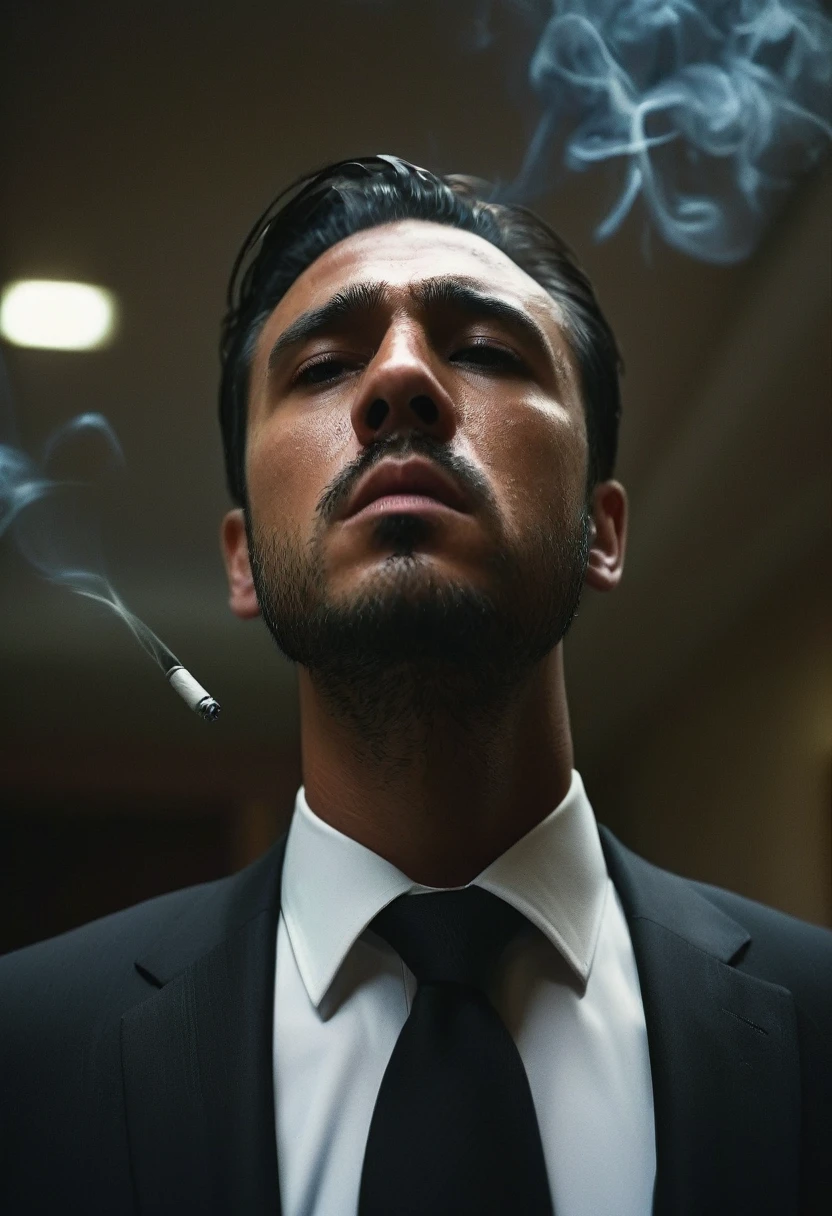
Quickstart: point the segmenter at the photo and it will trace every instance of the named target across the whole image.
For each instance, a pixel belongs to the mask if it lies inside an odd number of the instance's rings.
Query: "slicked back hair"
[[[335,163],[288,186],[272,203],[246,239],[232,271],[221,337],[220,417],[228,488],[235,503],[246,506],[245,451],[250,366],[255,344],[265,321],[297,278],[330,247],[364,229],[409,219],[441,223],[473,233],[492,243],[541,285],[560,306],[565,322],[565,334],[579,369],[588,438],[587,494],[596,483],[613,476],[621,405],[619,373],[623,365],[614,335],[600,308],[591,283],[567,244],[533,212],[521,206],[498,202],[495,188],[479,179],[455,175],[440,177],[393,156],[375,156]]]

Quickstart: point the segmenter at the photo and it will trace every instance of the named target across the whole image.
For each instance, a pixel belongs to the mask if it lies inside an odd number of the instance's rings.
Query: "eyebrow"
[[[361,283],[351,285],[336,294],[324,305],[307,311],[290,323],[273,344],[269,353],[267,368],[270,373],[285,351],[310,339],[329,332],[362,314],[372,313],[383,302],[387,294],[385,286],[379,283]]]
[[[442,306],[454,309],[474,318],[499,320],[513,329],[523,338],[542,352],[553,355],[552,345],[541,326],[522,308],[503,299],[483,291],[467,278],[450,276],[443,276],[423,281],[412,286],[410,293],[417,303],[426,310]]]
[[[541,326],[523,309],[501,298],[483,291],[470,279],[454,276],[442,276],[417,282],[409,290],[412,299],[426,311],[440,307],[448,307],[475,318],[499,320],[509,326],[540,351],[552,357],[560,370],[557,354]],[[358,317],[372,312],[389,298],[389,288],[383,283],[370,282],[349,285],[321,306],[307,311],[290,323],[274,342],[268,355],[267,368],[270,374],[282,356],[288,349],[341,327]]]

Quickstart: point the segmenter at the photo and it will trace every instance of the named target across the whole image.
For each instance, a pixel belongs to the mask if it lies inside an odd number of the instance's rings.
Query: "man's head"
[[[586,278],[561,240],[529,211],[488,202],[484,185],[457,178],[441,179],[392,158],[371,158],[322,171],[252,235],[235,271],[223,339],[222,425],[230,490],[241,507],[226,518],[223,537],[235,611],[242,617],[263,614],[281,650],[316,676],[333,702],[355,701],[355,693],[419,670],[418,688],[427,701],[448,703],[474,682],[480,702],[504,694],[559,643],[573,616],[585,579],[602,588],[617,584],[623,553],[626,508],[622,489],[611,481],[620,408],[617,346]],[[405,459],[421,461],[454,483],[457,507],[349,513],[369,473]]]
[[[221,345],[220,417],[228,485],[232,498],[240,507],[245,504],[245,449],[250,371],[255,342],[269,314],[300,274],[331,246],[362,230],[406,219],[419,219],[472,232],[502,251],[559,303],[564,326],[581,381],[588,438],[588,489],[614,474],[621,404],[619,385],[620,356],[613,333],[596,300],[591,283],[565,242],[533,213],[524,208],[491,201],[496,191],[484,181],[462,176],[439,177],[393,157],[369,157],[362,160],[339,162],[295,182],[278,196],[253,228],[239,253],[230,282]]]

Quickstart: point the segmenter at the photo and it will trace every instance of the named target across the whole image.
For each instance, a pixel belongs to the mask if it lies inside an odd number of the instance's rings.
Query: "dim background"
[[[518,167],[538,109],[524,79],[535,30],[522,13],[500,18],[491,48],[471,50],[471,3],[262,2],[7,2],[0,17],[0,278],[70,278],[102,284],[120,298],[122,326],[111,347],[83,354],[5,348],[23,446],[35,453],[51,429],[83,410],[102,411],[120,436],[128,467],[102,494],[102,533],[108,573],[122,597],[169,645],[223,706],[219,723],[211,728],[186,709],[119,620],[105,609],[37,579],[5,535],[0,546],[0,950],[23,945],[168,889],[230,873],[260,854],[286,825],[301,777],[295,676],[259,623],[243,625],[228,612],[217,532],[226,503],[217,421],[218,333],[228,272],[242,238],[267,201],[295,175],[332,159],[385,150],[437,169],[509,179]],[[615,596],[586,595],[565,647],[568,685],[579,767],[599,818],[642,855],[680,873],[724,885],[819,924],[832,922],[829,482],[830,173],[823,170],[801,180],[751,260],[730,269],[704,265],[645,237],[641,209],[604,245],[591,236],[615,195],[614,179],[599,170],[560,183],[537,207],[580,252],[623,347],[627,367],[619,470],[632,502],[630,541],[624,583]]]

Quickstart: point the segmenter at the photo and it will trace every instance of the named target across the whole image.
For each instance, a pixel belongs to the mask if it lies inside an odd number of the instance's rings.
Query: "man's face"
[[[565,338],[560,308],[538,284],[491,244],[474,235],[439,224],[407,220],[358,233],[329,249],[298,278],[267,320],[257,342],[251,367],[246,459],[248,555],[241,524],[226,521],[225,544],[232,584],[232,607],[243,617],[262,612],[281,650],[326,683],[373,681],[418,667],[424,689],[431,670],[445,689],[458,684],[451,676],[486,672],[488,687],[515,680],[559,643],[576,608],[586,568],[589,522],[585,499],[587,437],[577,369]],[[351,496],[370,468],[416,455],[451,477],[466,497],[465,509],[379,510],[345,517]],[[250,554],[254,586],[240,575]]]

